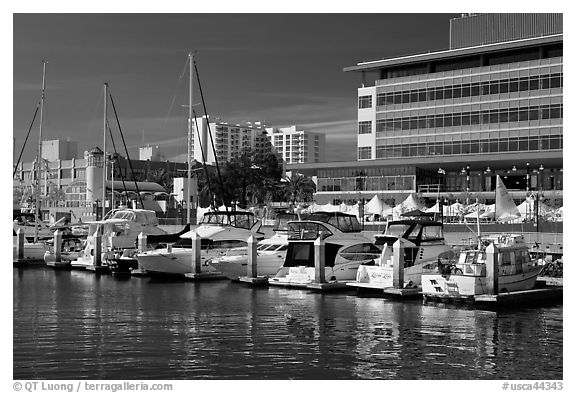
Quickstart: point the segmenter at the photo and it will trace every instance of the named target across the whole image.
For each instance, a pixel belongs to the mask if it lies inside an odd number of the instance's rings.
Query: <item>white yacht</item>
[[[314,257],[314,241],[320,236],[325,242],[325,277],[327,281],[339,281],[354,280],[358,267],[366,263],[373,264],[375,259],[380,256],[380,249],[374,245],[370,239],[361,234],[361,227],[355,215],[337,212],[316,212],[308,215],[301,220],[288,222],[288,249],[284,263],[276,275],[269,279],[269,284],[274,285],[296,287],[304,287],[312,282],[315,278]]]
[[[44,256],[49,247],[43,242],[36,242],[38,243],[29,242],[25,236],[24,239],[24,260],[36,260],[40,261],[44,259]],[[17,252],[17,237],[14,231],[13,238],[13,260],[16,261],[18,257]]]
[[[53,237],[53,231],[42,221],[36,217],[34,213],[28,212],[23,212],[14,208],[13,213],[13,229],[15,233],[20,229],[24,232],[26,239],[31,242],[35,236],[36,225],[38,228],[38,239],[47,239]]]
[[[100,221],[88,222],[89,228],[85,246],[78,259],[71,262],[71,268],[85,268],[89,266],[93,266],[93,259],[95,242],[94,235],[98,232],[102,237],[102,244],[100,252],[113,257],[115,251],[127,249],[134,249],[137,245],[137,238],[140,233],[148,235],[156,235],[167,233],[158,227],[158,220],[154,211],[142,209],[119,209],[108,214],[106,218]],[[106,265],[106,258],[102,258],[103,265]]]
[[[542,268],[535,259],[531,258],[523,235],[499,234],[482,236],[481,248],[462,251],[456,263],[450,264],[436,264],[434,271],[426,272],[422,275],[422,294],[427,297],[444,298],[450,297],[465,300],[477,295],[487,294],[486,259],[486,247],[492,243],[497,249],[499,254],[497,274],[498,288],[498,293],[526,290],[534,288],[537,277]]]
[[[257,276],[272,276],[276,274],[284,262],[288,246],[287,225],[289,221],[298,219],[297,214],[285,213],[281,213],[276,218],[273,230],[276,233],[270,238],[262,240],[258,243],[257,250]],[[241,277],[247,275],[247,269],[248,261],[247,252],[240,255],[228,255],[213,259],[209,264],[227,277],[232,280],[237,280]]]
[[[452,253],[451,247],[446,244],[443,233],[443,223],[425,219],[395,220],[388,223],[384,233],[375,235],[375,245],[382,247],[382,253],[372,266],[365,265],[359,267],[355,281],[346,285],[362,288],[382,289],[392,287],[393,269],[393,244],[398,240],[402,243],[404,266],[404,285],[420,286],[421,282],[421,276],[425,265],[431,262],[435,263],[440,255],[448,255]]]
[[[139,267],[152,275],[183,275],[194,272],[195,260],[194,262],[191,246],[191,238],[194,231],[201,239],[201,248],[202,272],[218,272],[215,268],[208,264],[214,258],[226,255],[246,253],[247,239],[252,235],[259,241],[265,236],[259,230],[261,226],[261,221],[255,219],[254,214],[250,212],[230,211],[206,212],[200,223],[195,229],[180,236],[180,240],[168,247],[136,254]]]

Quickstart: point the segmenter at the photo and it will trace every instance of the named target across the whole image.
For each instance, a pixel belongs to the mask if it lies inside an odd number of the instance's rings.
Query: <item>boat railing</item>
[[[318,223],[312,222],[290,222],[288,225],[288,240],[315,240],[319,237],[324,239],[334,234],[330,230],[323,225]]]

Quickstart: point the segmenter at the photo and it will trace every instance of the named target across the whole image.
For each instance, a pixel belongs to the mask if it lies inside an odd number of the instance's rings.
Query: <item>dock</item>
[[[268,281],[268,277],[263,276],[251,277],[245,276],[247,277],[239,277],[239,282],[247,283],[251,286],[268,286],[269,282]]]
[[[218,272],[202,272],[198,273],[188,273],[184,274],[184,278],[188,280],[195,281],[221,280],[226,278],[222,273]]]
[[[545,286],[540,288],[536,287],[534,289],[496,294],[486,294],[463,297],[455,297],[441,294],[429,295],[423,295],[425,303],[429,301],[447,303],[466,303],[481,307],[494,308],[517,305],[522,306],[531,305],[537,303],[558,301],[562,301],[563,297],[563,286]]]

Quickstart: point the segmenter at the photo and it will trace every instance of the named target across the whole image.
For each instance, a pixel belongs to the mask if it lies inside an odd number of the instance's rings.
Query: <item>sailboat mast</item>
[[[188,56],[189,58],[189,63],[190,67],[189,72],[189,109],[188,124],[187,163],[187,192],[186,190],[187,199],[186,203],[187,207],[187,223],[190,224],[191,222],[191,204],[190,200],[191,190],[191,156],[192,132],[193,96],[193,55],[191,51]]]
[[[107,106],[108,88],[108,84],[104,82],[104,105],[103,128],[103,174],[102,207],[102,220],[105,214],[106,190],[107,171],[106,154],[106,143],[107,137],[106,139],[107,129]]]
[[[40,109],[39,132],[38,152],[36,174],[36,184],[35,207],[35,214],[36,216],[35,223],[34,242],[36,243],[38,240],[39,225],[38,221],[40,218],[40,178],[42,159],[42,135],[43,113],[45,94],[45,87],[46,65],[47,63],[44,59],[42,62],[43,66],[42,87]]]

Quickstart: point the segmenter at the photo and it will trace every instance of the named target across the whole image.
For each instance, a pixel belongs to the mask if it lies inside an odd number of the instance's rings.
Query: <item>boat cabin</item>
[[[356,233],[361,232],[361,226],[356,216],[354,215],[338,212],[317,212],[301,216],[301,221],[288,222],[288,240],[315,240],[319,237],[324,239],[334,234],[330,227],[334,227],[341,232],[346,233]]]
[[[158,219],[155,212],[151,210],[133,209],[129,210],[118,210],[114,212],[108,219],[114,220],[115,219],[120,220],[124,220],[134,222],[143,225],[158,225]]]
[[[444,244],[443,225],[441,222],[433,221],[411,220],[399,220],[389,222],[383,234],[379,234],[375,235],[376,243],[374,244],[382,246],[386,244],[392,246],[394,242],[400,238],[408,240],[418,246],[429,244]]]
[[[200,225],[211,225],[228,226],[232,226],[236,228],[251,229],[256,223],[256,221],[253,212],[245,212],[233,211],[223,212],[217,211],[219,212],[206,212],[203,217],[199,224]]]

